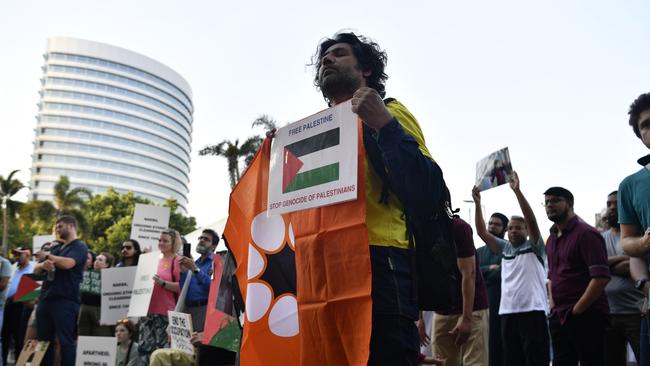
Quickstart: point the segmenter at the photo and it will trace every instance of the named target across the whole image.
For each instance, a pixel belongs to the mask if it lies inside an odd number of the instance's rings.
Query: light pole
[[[8,196],[3,196],[2,199],[3,224],[2,245],[2,254],[5,258],[7,257],[8,239],[7,205]]]

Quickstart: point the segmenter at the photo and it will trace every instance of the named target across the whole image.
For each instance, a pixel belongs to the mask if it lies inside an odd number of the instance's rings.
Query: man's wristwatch
[[[635,284],[635,288],[642,291],[644,288],[647,281],[647,279],[639,279],[641,280],[637,280]]]

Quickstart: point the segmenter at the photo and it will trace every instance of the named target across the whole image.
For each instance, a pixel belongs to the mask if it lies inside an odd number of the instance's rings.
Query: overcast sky
[[[522,188],[532,205],[545,237],[550,224],[541,205],[543,191],[554,184],[563,186],[575,193],[575,211],[590,223],[605,204],[606,196],[625,176],[639,169],[636,159],[647,152],[627,124],[627,109],[637,95],[650,90],[648,1],[549,1],[534,3],[518,1],[434,1],[424,2],[364,1],[296,2],[284,1],[25,1],[5,1],[0,10],[0,137],[0,174],[6,176],[11,170],[20,169],[19,179],[28,184],[43,55],[48,37],[65,36],[82,38],[122,47],[156,59],[180,73],[192,86],[195,106],[189,202],[189,211],[202,226],[227,216],[229,182],[224,158],[197,156],[201,147],[227,139],[242,141],[254,133],[249,125],[259,114],[268,114],[282,124],[300,119],[326,107],[319,93],[312,85],[313,70],[307,66],[319,40],[341,29],[350,29],[373,38],[389,53],[387,95],[403,102],[420,121],[430,151],[443,168],[454,202],[465,218],[469,213],[470,190],[474,182],[476,162],[493,151],[508,145],[515,170],[519,172]],[[501,211],[508,215],[521,213],[509,188],[500,187],[483,194],[486,211]],[[26,199],[27,189],[18,198]]]

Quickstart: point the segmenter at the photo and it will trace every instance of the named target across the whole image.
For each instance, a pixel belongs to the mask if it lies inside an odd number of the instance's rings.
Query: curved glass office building
[[[50,38],[48,42],[44,63],[32,167],[30,199],[53,200],[53,186],[63,174],[68,176],[72,187],[86,187],[96,193],[104,193],[110,186],[121,192],[133,191],[137,195],[159,203],[170,197],[176,199],[181,213],[187,214],[187,202],[193,109],[190,86],[180,75],[168,67],[150,58],[115,46],[73,38]]]

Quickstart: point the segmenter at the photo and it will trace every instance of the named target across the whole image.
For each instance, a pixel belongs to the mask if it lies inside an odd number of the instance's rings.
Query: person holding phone
[[[193,329],[198,332],[203,332],[210,287],[213,272],[214,252],[219,242],[219,236],[213,229],[204,229],[199,239],[196,250],[201,256],[195,261],[184,253],[184,257],[180,261],[181,266],[185,271],[181,272],[180,286],[182,288],[188,276],[188,270],[192,273],[185,301],[186,310],[192,317]]]

